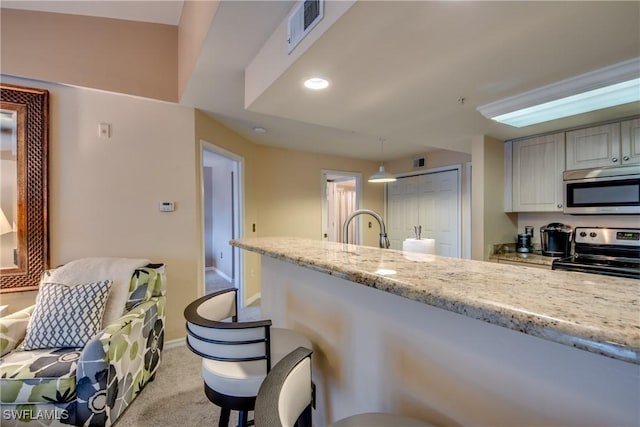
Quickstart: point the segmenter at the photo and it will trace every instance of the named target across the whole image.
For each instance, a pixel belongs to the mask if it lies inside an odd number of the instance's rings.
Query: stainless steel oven
[[[574,231],[574,255],[560,259],[555,259],[552,264],[552,269],[584,272],[636,279],[640,279],[640,229],[634,228],[576,227]]]
[[[564,195],[564,214],[640,214],[640,165],[629,165],[616,167],[565,171],[563,175]]]

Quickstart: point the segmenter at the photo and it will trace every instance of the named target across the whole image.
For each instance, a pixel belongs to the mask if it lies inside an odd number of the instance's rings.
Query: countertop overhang
[[[640,364],[640,281],[583,273],[549,270],[429,255],[307,239],[282,237],[266,237],[230,241],[231,245],[416,301],[537,337],[627,362]]]

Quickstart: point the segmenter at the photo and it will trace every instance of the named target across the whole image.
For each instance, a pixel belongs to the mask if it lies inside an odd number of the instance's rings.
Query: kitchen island
[[[306,333],[314,344],[314,373],[319,393],[316,425],[322,425],[355,412],[390,411],[412,415],[442,425],[639,425],[638,400],[640,396],[640,283],[635,280],[497,264],[295,238],[261,238],[232,241],[232,245],[262,254],[262,314],[273,319],[274,325],[290,327]]]

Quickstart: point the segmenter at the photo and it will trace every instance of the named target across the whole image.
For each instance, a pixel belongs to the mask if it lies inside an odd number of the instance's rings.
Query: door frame
[[[362,192],[363,188],[362,177],[362,173],[358,172],[344,171],[328,169],[321,169],[321,189],[320,193],[321,201],[321,225],[320,236],[321,240],[328,240],[325,236],[327,233],[326,225],[328,220],[327,184],[327,175],[340,175],[355,178],[356,182],[356,209],[360,209],[362,206]],[[356,242],[350,242],[354,244],[360,244],[361,238],[361,232],[360,223],[359,220],[356,224],[357,228],[356,233]]]
[[[199,273],[201,285],[199,291],[199,295],[204,295],[206,289],[205,270],[206,261],[205,256],[206,254],[204,232],[205,228],[204,183],[203,171],[204,165],[204,155],[205,151],[224,157],[237,163],[237,173],[234,177],[232,198],[234,206],[233,231],[233,239],[241,239],[244,235],[244,206],[245,202],[244,179],[244,157],[238,155],[234,153],[205,140],[200,139],[199,147],[200,161],[198,174],[200,190],[199,196],[200,200],[200,269]],[[245,304],[244,291],[244,262],[243,251],[236,247],[232,247],[233,254],[235,261],[233,267],[233,286],[238,289],[240,305],[240,308],[244,308]]]

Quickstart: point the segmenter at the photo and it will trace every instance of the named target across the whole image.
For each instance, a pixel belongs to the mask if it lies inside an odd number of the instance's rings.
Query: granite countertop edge
[[[630,338],[623,333],[617,333],[614,327],[606,330],[589,325],[551,317],[522,308],[507,305],[488,299],[467,298],[448,294],[437,286],[428,291],[416,288],[413,284],[406,281],[378,274],[353,266],[347,266],[327,261],[320,262],[315,258],[300,253],[293,255],[286,249],[269,248],[259,242],[276,242],[279,238],[257,238],[244,240],[232,240],[229,244],[243,249],[373,288],[392,294],[492,324],[593,353],[640,365],[640,324],[634,325],[637,335]],[[306,241],[310,247],[327,242],[302,239],[294,239],[298,242]],[[363,246],[337,244],[336,248],[341,247],[356,251]],[[512,266],[502,264],[501,268],[533,269],[529,267]],[[460,262],[481,262],[483,261],[456,260]],[[555,272],[540,270],[545,273],[555,274]],[[367,248],[372,251],[381,250],[374,248]],[[281,238],[289,242],[292,238]],[[568,273],[583,275],[585,273]]]

